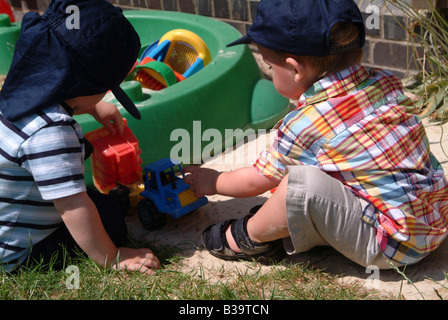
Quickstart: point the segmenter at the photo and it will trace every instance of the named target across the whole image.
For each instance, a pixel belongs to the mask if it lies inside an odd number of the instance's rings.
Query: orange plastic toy
[[[153,90],[158,91],[181,81],[185,79],[185,77],[172,69],[171,67],[166,64],[162,62],[157,61],[150,57],[146,57],[136,66],[128,77],[128,81],[130,79],[138,81],[142,84],[143,87]]]
[[[138,141],[129,128],[127,124],[127,120],[123,118],[124,122],[124,131],[123,135],[111,135],[107,129],[103,127],[86,133],[84,137],[93,145],[94,150],[91,156],[93,180],[95,186],[100,192],[107,193],[118,185],[129,185],[141,180],[142,174],[141,164],[142,162],[140,155],[141,151],[138,145]]]
[[[186,79],[183,75],[177,72],[171,67],[168,65],[173,72],[178,82],[182,81]],[[147,64],[148,63],[156,60],[150,57],[145,57],[144,60],[143,58],[139,64],[140,65],[142,66]]]

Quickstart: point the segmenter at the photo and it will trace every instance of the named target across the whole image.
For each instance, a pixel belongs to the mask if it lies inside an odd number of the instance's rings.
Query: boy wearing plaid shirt
[[[235,197],[251,197],[277,187],[275,192],[262,207],[239,220],[229,220],[208,227],[203,234],[203,244],[212,255],[226,260],[249,259],[268,261],[281,258],[284,247],[289,254],[304,252],[316,246],[331,246],[361,266],[375,265],[382,269],[416,263],[440,245],[447,235],[448,211],[448,188],[441,165],[431,153],[424,128],[410,99],[404,95],[401,81],[389,73],[378,69],[367,70],[360,65],[365,34],[362,17],[353,0],[286,0],[280,1],[262,0],[259,5],[256,19],[247,35],[231,44],[255,43],[267,64],[272,68],[273,81],[277,90],[286,97],[299,100],[298,108],[286,116],[278,127],[278,136],[273,146],[261,154],[253,167],[243,168],[230,172],[222,172],[196,167],[186,168],[186,179],[198,195],[217,193]]]

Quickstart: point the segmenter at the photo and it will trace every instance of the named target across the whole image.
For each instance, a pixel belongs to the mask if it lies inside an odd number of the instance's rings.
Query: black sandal
[[[218,258],[225,260],[255,260],[258,262],[267,264],[275,262],[281,261],[285,253],[281,239],[275,241],[262,243],[254,243],[250,238],[247,232],[247,222],[254,214],[252,209],[250,214],[243,218],[238,220],[232,219],[210,226],[204,230],[202,237],[203,244],[210,254]],[[225,232],[230,224],[231,228],[231,232],[237,245],[242,252],[243,253],[236,253],[230,248],[226,239]]]

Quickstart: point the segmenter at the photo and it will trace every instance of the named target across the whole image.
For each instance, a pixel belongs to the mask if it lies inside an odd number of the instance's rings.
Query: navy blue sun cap
[[[228,47],[240,44],[247,44],[254,42],[272,50],[290,53],[301,56],[326,56],[341,53],[363,47],[365,40],[365,32],[363,20],[358,7],[353,0],[261,0],[257,8],[257,15],[247,35],[229,44]],[[338,22],[347,23],[354,23],[359,26],[360,34],[358,38],[348,45],[342,46],[336,46],[330,42],[330,32],[333,26]]]
[[[35,12],[29,12],[23,17],[20,37],[17,42],[12,63],[0,94],[0,110],[5,117],[12,121],[51,105],[56,104],[75,97],[95,95],[111,90],[122,106],[135,118],[140,119],[141,115],[133,102],[119,86],[137,61],[140,48],[140,39],[132,26],[124,16],[121,9],[104,0],[53,0],[42,16]],[[73,13],[77,14],[78,21],[73,20]]]

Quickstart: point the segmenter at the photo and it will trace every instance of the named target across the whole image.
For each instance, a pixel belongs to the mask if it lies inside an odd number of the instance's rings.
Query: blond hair
[[[297,61],[307,63],[316,71],[318,80],[325,77],[354,65],[360,64],[362,60],[363,52],[362,48],[359,48],[346,52],[322,57],[318,56],[293,56]],[[330,34],[330,43],[339,46],[348,45],[358,37],[360,32],[359,27],[353,23],[336,23],[332,28]],[[286,54],[287,56],[291,56],[290,54]]]

